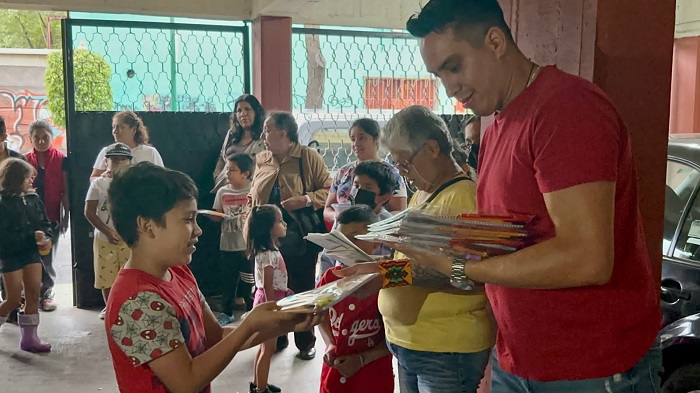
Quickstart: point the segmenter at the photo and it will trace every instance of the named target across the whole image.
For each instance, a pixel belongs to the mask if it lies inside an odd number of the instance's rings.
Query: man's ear
[[[0,143],[4,143],[7,139],[7,133],[6,133],[2,135],[0,135]]]

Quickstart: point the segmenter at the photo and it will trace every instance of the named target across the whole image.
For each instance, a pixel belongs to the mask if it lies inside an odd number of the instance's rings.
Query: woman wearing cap
[[[264,142],[260,139],[263,129],[263,123],[265,119],[265,110],[254,95],[245,94],[236,99],[234,106],[234,110],[230,116],[230,126],[225,138],[218,160],[217,165],[213,173],[215,186],[211,192],[216,193],[218,189],[227,184],[227,175],[225,169],[227,158],[235,154],[244,153],[249,155],[254,159],[255,155],[265,149]]]
[[[149,139],[148,130],[139,116],[132,111],[123,111],[113,115],[112,128],[112,133],[116,142],[123,143],[129,147],[133,156],[133,163],[135,164],[140,162],[147,161],[160,166],[164,166],[163,161],[158,151],[152,146],[148,145]],[[92,180],[100,176],[110,176],[105,163],[106,152],[109,146],[101,150],[95,162],[90,178]]]

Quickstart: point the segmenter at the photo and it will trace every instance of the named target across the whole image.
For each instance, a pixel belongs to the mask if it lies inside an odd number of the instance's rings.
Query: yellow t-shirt
[[[408,349],[420,351],[470,353],[482,351],[491,347],[493,342],[491,322],[487,309],[487,300],[485,294],[458,295],[441,292],[431,292],[427,289],[416,286],[381,289],[379,296],[379,309],[383,317],[387,340],[392,343]],[[476,211],[475,184],[471,181],[459,181],[440,192],[424,211],[436,215],[456,215],[462,213]],[[418,206],[420,201],[426,199],[424,193],[418,191],[413,197],[409,206]],[[397,253],[396,260],[406,257]]]

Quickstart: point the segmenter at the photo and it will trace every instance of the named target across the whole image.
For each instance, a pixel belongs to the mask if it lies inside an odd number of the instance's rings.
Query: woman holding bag
[[[298,134],[298,126],[292,114],[285,112],[273,112],[265,121],[261,138],[267,149],[256,156],[256,168],[249,197],[252,206],[275,204],[281,207],[284,219],[288,226],[286,238],[281,239],[280,250],[287,264],[289,279],[289,288],[297,293],[312,289],[315,285],[315,265],[320,249],[302,238],[308,233],[325,231],[322,213],[332,180],[321,156],[314,150],[300,144]],[[308,360],[315,358],[315,337],[312,331],[295,333],[295,343],[300,352],[297,358]]]

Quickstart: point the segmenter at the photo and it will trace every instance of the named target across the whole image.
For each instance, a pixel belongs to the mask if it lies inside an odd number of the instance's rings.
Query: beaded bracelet
[[[380,274],[383,279],[383,288],[388,288],[406,286],[411,285],[413,281],[412,272],[409,259],[401,259],[399,260],[379,260],[378,263],[380,270]]]

